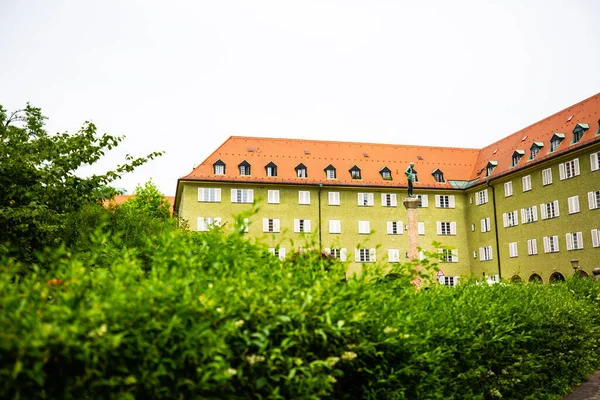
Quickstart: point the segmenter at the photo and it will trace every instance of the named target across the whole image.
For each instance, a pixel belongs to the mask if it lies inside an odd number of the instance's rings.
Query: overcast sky
[[[128,138],[96,168],[110,169],[123,160],[124,153],[141,156],[160,149],[167,153],[114,185],[133,191],[136,185],[152,178],[163,193],[174,196],[177,178],[187,174],[231,135],[297,138],[468,147],[482,147],[600,91],[600,0],[548,1],[375,1],[308,1],[223,1],[126,1],[0,0],[0,36],[2,43],[0,62],[0,104],[11,111],[30,102],[49,116],[48,131],[76,131],[85,120],[92,120],[102,131]]]

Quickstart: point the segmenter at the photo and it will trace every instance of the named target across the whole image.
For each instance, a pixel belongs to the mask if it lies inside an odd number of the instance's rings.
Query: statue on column
[[[410,161],[409,167],[406,169],[405,174],[407,178],[408,182],[408,197],[414,197],[413,194],[413,184],[416,180],[416,170],[414,170],[414,163]]]

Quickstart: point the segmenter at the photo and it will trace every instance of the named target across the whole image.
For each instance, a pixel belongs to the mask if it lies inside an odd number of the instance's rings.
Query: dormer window
[[[325,169],[326,177],[328,179],[337,179],[336,173],[336,169],[333,165],[329,164]]]
[[[513,153],[512,157],[512,161],[511,166],[512,167],[516,166],[522,157],[525,153],[523,150],[517,150]]]
[[[224,175],[225,173],[225,168],[226,164],[221,160],[218,160],[213,164],[214,172],[215,175]]]
[[[534,142],[530,149],[530,156],[529,160],[533,160],[539,153],[541,150],[543,146],[543,142]]]
[[[349,171],[352,179],[361,179],[361,172],[360,168],[355,165]]]
[[[383,179],[386,180],[392,180],[391,170],[389,168],[385,167],[379,171]]]
[[[300,163],[299,165],[295,167],[297,177],[300,178],[307,178],[307,168],[304,164]]]
[[[558,149],[558,148],[565,137],[565,135],[561,133],[554,133],[550,141],[550,144],[549,153],[553,152]]]
[[[589,129],[589,125],[587,124],[578,123],[575,127],[573,131],[573,139],[572,144],[579,142],[587,130]]]
[[[244,161],[238,165],[239,169],[239,172],[240,176],[247,176],[251,175],[251,165],[246,161]]]
[[[265,166],[266,171],[266,175],[270,177],[276,177],[277,175],[277,165],[272,162],[271,162]]]
[[[445,182],[443,172],[439,169],[435,169],[432,173],[432,174],[434,178],[435,182],[439,183],[443,183]]]
[[[489,161],[486,167],[486,177],[490,176],[497,165],[498,164],[497,161]]]

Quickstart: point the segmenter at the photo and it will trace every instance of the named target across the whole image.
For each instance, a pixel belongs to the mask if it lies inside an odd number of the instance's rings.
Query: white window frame
[[[245,204],[249,203],[253,203],[254,199],[254,196],[253,189],[231,189],[231,203],[241,203]]]
[[[522,224],[526,224],[536,222],[538,221],[537,205],[525,208],[521,209],[521,216]]]
[[[299,205],[310,205],[311,200],[310,199],[310,191],[298,191],[298,199]]]
[[[513,227],[518,225],[518,213],[515,209],[515,211],[508,212],[503,214],[503,216],[504,228]]]
[[[280,204],[280,191],[278,190],[268,190],[268,204]]]
[[[439,257],[440,261],[447,263],[457,263],[458,261],[458,256],[457,249],[438,249]]]
[[[221,202],[221,188],[198,188],[198,201],[201,202]]]
[[[296,171],[298,179],[299,178],[307,178],[307,169],[305,168],[298,168]]]
[[[294,219],[294,232],[297,233],[310,233],[311,231],[311,221],[308,219]]]
[[[364,263],[371,262],[375,262],[376,260],[376,249],[374,248],[366,249],[368,248],[357,248],[359,249],[355,249],[355,262]]]
[[[428,195],[426,194],[418,194],[415,196],[419,199],[419,203],[418,208],[428,208]]]
[[[399,235],[403,234],[403,222],[401,221],[387,221],[387,234],[390,235]]]
[[[588,192],[588,202],[589,210],[598,209],[600,209],[600,190],[595,190],[597,191]]]
[[[456,235],[456,222],[450,221],[437,221],[436,223],[437,233],[438,235],[442,235],[446,236],[451,235]]]
[[[214,174],[217,175],[224,175],[225,173],[225,165],[219,164],[218,165],[214,165]]]
[[[263,218],[263,232],[268,233],[279,233],[280,231],[280,219],[276,218]]]
[[[556,236],[547,236],[543,237],[544,248],[544,252],[547,253],[553,253],[558,252],[560,251],[559,247],[558,236],[554,235]]]
[[[417,225],[418,229],[418,235],[425,235],[425,223],[423,221],[419,221]]]
[[[487,246],[483,247],[479,247],[479,257],[480,261],[489,261],[493,259],[492,246]]]
[[[341,234],[341,220],[329,220],[329,233],[332,234]]]
[[[445,286],[448,286],[453,287],[458,285],[459,277],[460,276],[440,276],[438,279],[439,283]]]
[[[509,245],[509,256],[512,258],[518,257],[518,249],[517,242],[511,242],[507,245]]]
[[[329,179],[337,179],[336,174],[336,170],[334,169],[326,169],[326,178]]]
[[[488,198],[488,189],[486,189],[476,192],[476,205],[481,205],[487,203],[489,199]]]
[[[369,193],[359,192],[357,197],[358,205],[359,206],[374,206],[374,193]]]
[[[546,203],[544,203],[540,205],[540,209],[542,220],[556,218],[560,216],[559,202],[560,201],[557,200]]]
[[[509,181],[504,183],[504,195],[505,197],[509,197],[513,195],[513,188],[512,181]]]
[[[600,170],[600,152],[598,152],[590,154],[590,170],[593,171],[591,172]]]
[[[358,221],[358,233],[361,234],[370,234],[370,221],[361,220],[363,221]]]
[[[566,234],[566,238],[567,250],[571,251],[572,250],[579,250],[584,249],[582,232],[571,232]]]
[[[560,164],[559,165],[560,180],[570,179],[580,175],[579,157],[574,159]]]
[[[324,248],[323,251],[327,254],[331,256],[333,258],[338,259],[343,262],[347,262],[347,249],[345,248]]]
[[[491,229],[491,222],[490,217],[488,217],[480,220],[481,231],[482,233],[489,232]]]
[[[435,195],[436,207],[439,208],[455,208],[455,196],[453,195]]]
[[[197,231],[204,232],[208,231],[212,228],[221,226],[221,218],[217,217],[198,217],[197,220]]]
[[[537,241],[534,237],[533,239],[528,239],[527,243],[528,247],[528,255],[536,255],[538,254],[537,247]]]
[[[388,249],[388,262],[392,263],[396,263],[400,262],[400,250],[398,249]]]
[[[600,228],[596,228],[598,229],[593,229],[591,230],[592,244],[593,247],[598,248],[600,247]]]
[[[576,196],[572,196],[568,198],[568,204],[569,214],[580,213],[579,198],[577,194]]]
[[[328,204],[331,206],[339,206],[340,204],[340,192],[328,192]]]
[[[524,192],[532,190],[531,175],[527,175],[527,176],[522,177],[522,186],[523,192]]]
[[[547,186],[553,184],[552,171],[551,167],[546,169],[542,170],[542,182],[543,186]]]
[[[381,193],[381,202],[383,207],[397,207],[397,194],[393,193]]]
[[[277,248],[269,248],[268,251],[273,255],[281,260],[285,260],[286,249],[284,248],[279,247]]]

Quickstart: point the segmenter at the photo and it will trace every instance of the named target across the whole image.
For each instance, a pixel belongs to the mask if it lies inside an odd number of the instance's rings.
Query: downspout
[[[495,239],[497,251],[498,273],[498,278],[500,281],[502,277],[501,272],[501,262],[499,242],[498,229],[496,206],[495,187],[490,184],[491,180],[488,180],[487,183],[488,187],[490,187],[492,191],[493,205],[494,220],[495,232]]]
[[[321,254],[322,250],[322,232],[321,203],[321,193],[323,185],[324,184],[319,184],[318,203],[318,211],[319,231],[319,251]]]

